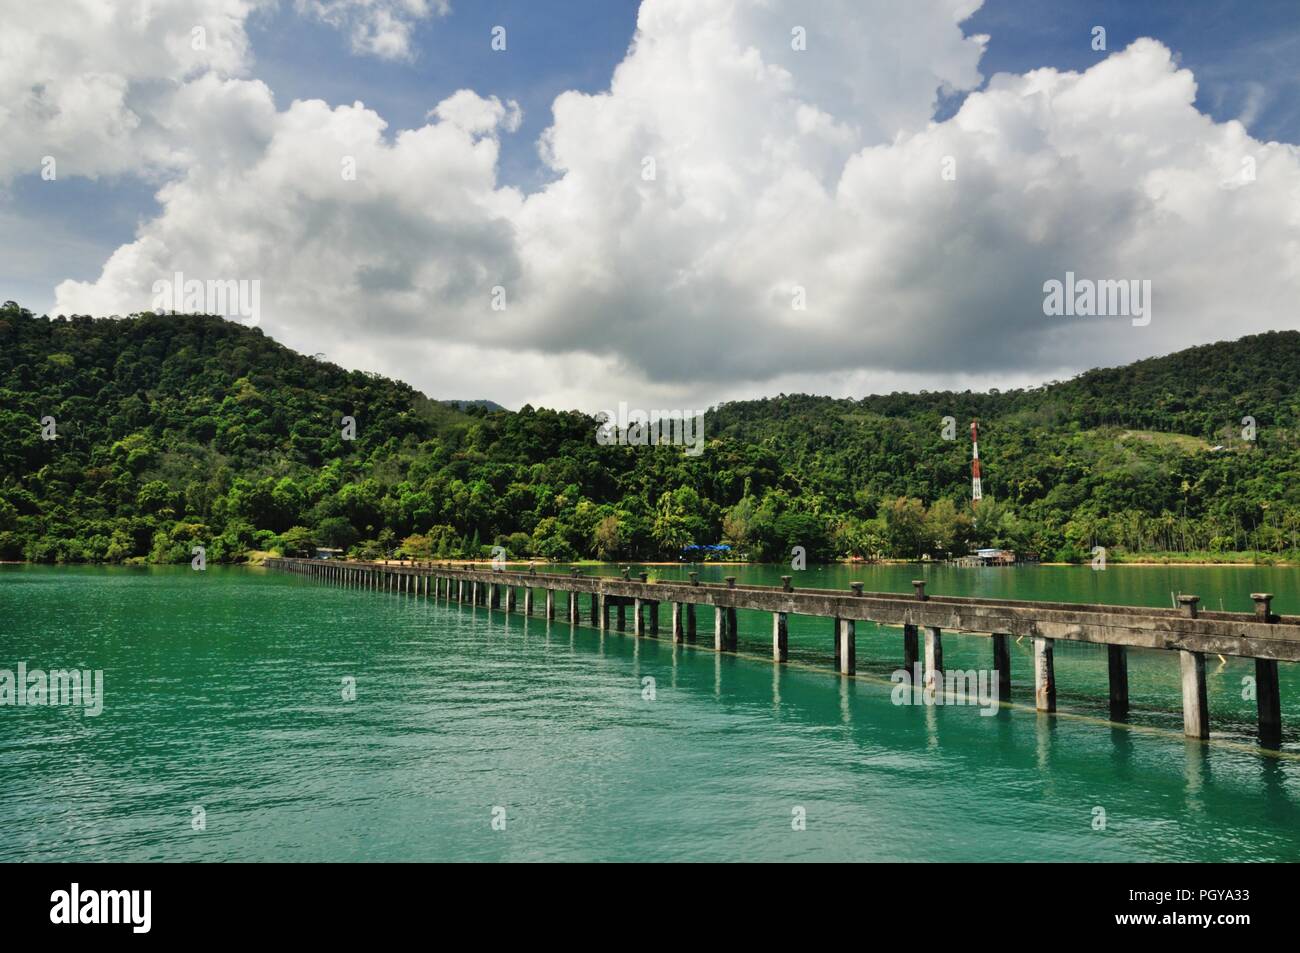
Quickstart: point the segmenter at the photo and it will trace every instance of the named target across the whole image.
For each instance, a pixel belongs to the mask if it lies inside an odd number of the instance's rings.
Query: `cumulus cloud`
[[[122,313],[149,307],[151,282],[180,269],[193,278],[261,278],[263,328],[292,346],[400,376],[436,395],[602,407],[623,398],[642,406],[681,406],[774,390],[855,391],[996,382],[1004,386],[1294,322],[1293,303],[1300,295],[1300,154],[1293,145],[1254,141],[1239,122],[1216,123],[1195,109],[1195,79],[1160,42],[1141,40],[1081,73],[1045,69],[993,78],[945,122],[932,121],[938,90],[976,90],[985,38],[965,36],[960,26],[977,1],[792,3],[727,0],[643,0],[634,42],[603,94],[563,93],[538,149],[554,180],[527,196],[497,182],[498,139],[518,127],[518,107],[465,89],[434,106],[426,126],[389,135],[382,117],[365,107],[299,101],[280,111],[260,83],[214,77],[192,85],[193,106],[227,117],[217,138],[197,148],[203,129],[178,136],[185,170],[159,193],[162,213],[112,256],[95,282],[63,282],[56,291],[61,312]],[[1155,297],[1152,323],[1135,328],[1128,319],[1046,317],[1042,284],[1069,271],[1089,278],[1150,279]]]
[[[45,155],[55,158],[57,174],[93,177],[124,173],[143,175],[181,167],[184,136],[169,128],[156,113],[167,106],[174,91],[192,77],[208,73],[225,78],[245,74],[251,59],[244,21],[264,0],[164,0],[154,3],[113,0],[65,0],[59,3],[32,3],[25,0],[0,0],[0,120],[0,186],[18,175],[39,173]]]

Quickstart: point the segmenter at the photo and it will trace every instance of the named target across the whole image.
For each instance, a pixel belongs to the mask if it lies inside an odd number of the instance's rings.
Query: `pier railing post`
[[[1275,750],[1281,748],[1281,715],[1277,660],[1255,658],[1255,673],[1259,739],[1261,746]],[[1271,613],[1272,593],[1252,593],[1251,597],[1255,604],[1256,617],[1260,622],[1271,623],[1276,619]]]
[[[1180,660],[1185,736],[1206,740],[1209,736],[1209,724],[1204,652],[1180,650]],[[1199,597],[1192,595],[1180,595],[1178,599],[1183,615],[1189,618],[1197,618]]]

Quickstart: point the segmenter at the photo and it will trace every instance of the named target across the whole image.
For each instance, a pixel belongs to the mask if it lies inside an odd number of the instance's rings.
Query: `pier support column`
[[[1209,735],[1209,726],[1204,653],[1180,650],[1180,661],[1185,735],[1190,738],[1207,739]]]
[[[1276,750],[1281,748],[1281,718],[1277,660],[1255,659],[1256,698],[1257,702],[1259,737],[1261,746]]]
[[[492,582],[489,586],[489,608],[498,610],[501,606],[501,585]]]
[[[833,617],[834,664],[835,671],[841,671],[841,625],[843,620],[838,617]]]
[[[697,626],[696,605],[693,603],[688,603],[685,608],[686,612],[686,638],[688,642],[695,643],[697,636]]]
[[[548,620],[554,620],[554,591],[550,589],[545,589],[545,618]]]
[[[639,637],[643,634],[642,609],[644,604],[640,598],[634,598],[633,605],[634,612],[633,627],[633,632],[634,636]]]
[[[715,651],[723,651],[725,639],[723,607],[714,606],[715,623],[714,644]]]
[[[838,664],[838,669],[841,674],[851,675],[856,673],[856,624],[854,619],[839,619],[839,636],[837,644]]]
[[[674,601],[671,605],[671,620],[672,640],[675,644],[679,644],[683,642],[683,636],[682,603]]]
[[[1011,673],[1010,634],[994,633],[992,637],[993,649],[993,665],[998,681],[998,697],[1000,701],[1008,700],[1011,695]]]
[[[620,600],[617,605],[616,622],[616,627],[619,632],[625,631],[626,625],[626,604]]]
[[[787,613],[779,612],[773,614],[773,660],[779,662],[787,662],[789,657],[788,644],[788,620]]]
[[[924,687],[933,691],[937,695],[943,688],[943,658],[941,636],[941,629],[937,627],[925,626],[924,646],[925,658]]]
[[[598,594],[594,592],[590,594],[589,609],[590,621],[592,626],[600,627],[600,614],[601,600]]]
[[[479,583],[475,580],[471,585],[471,597],[470,602],[472,607],[476,607],[479,603]]]
[[[1186,737],[1205,739],[1209,738],[1209,719],[1205,672],[1204,653],[1180,650],[1180,662],[1184,718],[1184,729]],[[1195,619],[1198,615],[1199,597],[1191,594],[1177,597],[1183,617]]]
[[[915,668],[920,659],[919,648],[918,629],[917,625],[905,624],[903,628],[903,667],[909,674],[909,678],[915,672]]]
[[[1281,716],[1277,660],[1255,659],[1255,673],[1259,739],[1261,746],[1275,750],[1281,748]],[[1272,593],[1252,593],[1257,621],[1272,624],[1271,604]]]
[[[1035,636],[1033,641],[1035,664],[1035,694],[1036,710],[1044,712],[1056,712],[1056,689],[1054,677],[1054,665],[1053,640]]]
[[[1127,647],[1122,645],[1107,645],[1109,682],[1109,706],[1110,718],[1117,721],[1126,719],[1129,712],[1129,698],[1127,664]]]
[[[457,588],[456,599],[457,603],[463,603],[464,599],[464,579],[457,579]]]
[[[531,616],[533,612],[533,588],[527,585],[524,589],[524,607],[523,611],[526,616]]]
[[[656,599],[649,602],[649,622],[650,636],[657,637],[659,633],[659,603]]]
[[[568,620],[571,625],[576,625],[580,623],[579,601],[579,594],[575,591],[569,592]]]

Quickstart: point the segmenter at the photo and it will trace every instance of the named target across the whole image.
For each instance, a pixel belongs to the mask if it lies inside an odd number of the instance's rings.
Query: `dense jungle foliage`
[[[688,457],[680,447],[598,446],[594,417],[526,406],[514,413],[480,401],[435,402],[402,383],[297,354],[254,330],[215,317],[143,314],[124,319],[39,318],[10,301],[0,308],[0,560],[189,562],[193,545],[204,545],[209,561],[238,561],[257,550],[306,555],[323,545],[367,556],[478,557],[501,544],[513,558],[647,560],[680,558],[686,545],[724,543],[755,560],[788,559],[792,546],[804,546],[809,559],[948,556],[986,545],[1077,561],[1101,544],[1115,557],[1145,553],[1288,556],[1300,546],[1300,333],[1275,332],[1193,349],[1032,389],[982,393],[898,393],[855,400],[796,395],[724,404],[708,412],[704,454]],[[969,504],[969,421],[979,419],[985,497],[976,511]],[[355,418],[355,439],[345,439],[343,417]]]

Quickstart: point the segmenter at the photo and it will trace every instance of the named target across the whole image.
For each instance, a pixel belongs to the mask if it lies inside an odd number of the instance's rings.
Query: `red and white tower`
[[[982,498],[981,474],[978,445],[978,421],[972,421],[970,428],[972,443],[972,506],[976,505]]]

